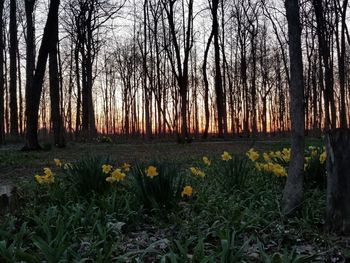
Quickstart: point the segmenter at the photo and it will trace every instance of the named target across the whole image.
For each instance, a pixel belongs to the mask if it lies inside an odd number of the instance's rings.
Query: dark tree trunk
[[[10,30],[9,28],[10,34],[10,52],[9,50],[10,56],[10,95],[10,129],[11,135],[18,136],[18,118],[17,95],[17,52],[18,46],[17,33],[16,6],[16,0],[11,0],[10,3]]]
[[[35,65],[35,29],[33,19],[33,14],[35,2],[35,0],[26,0],[25,3],[25,11],[27,27],[26,28],[26,35],[27,33],[26,40],[26,75],[25,98],[26,104],[27,106],[30,102],[29,94],[31,94],[30,91],[32,85],[34,73]]]
[[[205,140],[208,136],[210,114],[209,105],[209,86],[207,74],[207,61],[209,49],[213,38],[213,32],[211,32],[211,33],[208,40],[204,54],[204,59],[202,67],[204,83],[204,97],[205,117],[205,126],[204,131],[202,136]]]
[[[214,45],[215,67],[215,84],[216,100],[217,112],[218,134],[219,137],[223,137],[224,132],[223,128],[224,106],[223,90],[221,70],[220,55],[219,36],[218,11],[219,0],[213,0],[212,3],[211,11],[213,18],[212,30],[214,38]]]
[[[325,89],[325,111],[326,119],[325,121],[326,125],[325,129],[327,130],[330,128],[327,126],[329,123],[333,130],[336,126],[336,114],[334,98],[333,86],[334,82],[333,73],[333,64],[331,58],[331,53],[328,33],[327,24],[324,15],[323,1],[317,0],[313,0],[313,4],[315,12],[317,25],[317,31],[319,46],[319,52],[321,57],[323,61],[323,65],[325,69],[324,73]],[[329,110],[331,114],[329,118]]]
[[[49,69],[50,89],[51,111],[51,121],[53,126],[54,140],[54,144],[58,147],[63,147],[65,146],[63,121],[62,118],[60,106],[60,88],[59,90],[60,85],[58,75],[59,77],[58,62],[58,51],[57,47],[58,43],[58,16],[55,20],[55,23],[52,27],[52,32],[55,36],[52,37],[52,44],[51,42],[52,47],[49,53]]]
[[[176,1],[171,0],[173,1],[169,1],[169,7],[166,2],[163,2],[163,5],[167,14],[168,21],[170,30],[172,43],[174,47],[176,63],[172,56],[171,51],[166,46],[171,62],[172,71],[177,81],[178,87],[178,91],[180,95],[181,102],[180,103],[181,127],[181,131],[178,135],[178,142],[184,142],[188,139],[187,116],[187,107],[188,101],[187,97],[188,89],[188,67],[190,52],[193,46],[193,0],[188,1],[188,10],[187,25],[186,32],[184,32],[184,49],[183,51],[184,55],[183,62],[181,58],[181,54],[177,32],[177,29],[175,25],[174,12],[174,5]],[[185,25],[184,28],[185,31]]]
[[[148,1],[146,0],[144,2],[143,10],[144,12],[144,20],[145,20],[143,29],[144,37],[143,68],[143,72],[144,76],[143,83],[144,92],[145,100],[145,108],[144,106],[145,114],[145,127],[146,139],[149,140],[152,138],[152,129],[150,115],[150,95],[149,89],[147,85],[148,68],[147,67],[147,27],[146,20],[148,16],[147,17]]]
[[[350,231],[350,205],[349,207],[350,199],[350,129],[336,129],[328,132],[326,136],[327,166],[327,214],[328,226],[331,231],[333,231],[344,234],[348,234]]]
[[[5,89],[4,76],[4,45],[3,28],[4,24],[3,19],[4,0],[0,0],[0,145],[4,144],[5,140],[5,136],[4,115],[5,115],[4,108],[4,93]]]
[[[55,26],[58,18],[59,0],[50,0],[50,6],[48,16],[44,30],[43,38],[41,44],[39,51],[38,59],[35,72],[30,90],[28,96],[28,103],[26,106],[26,122],[27,126],[26,139],[26,143],[23,150],[37,150],[41,149],[38,140],[38,136],[37,132],[38,128],[38,115],[40,100],[46,67],[47,58],[50,51],[51,50],[56,37],[54,31]]]
[[[79,61],[79,52],[80,46],[79,48],[79,43],[76,43],[75,52],[75,70],[76,76],[77,94],[77,103],[76,110],[75,135],[77,137],[80,131],[80,124],[81,106],[81,85]]]
[[[346,128],[347,126],[346,109],[345,86],[345,62],[346,50],[345,39],[346,17],[346,13],[348,2],[348,0],[344,0],[343,2],[343,6],[338,8],[342,9],[341,10],[341,35],[340,46],[338,62],[339,68],[339,75],[340,97],[340,127],[342,128]]]
[[[301,30],[299,10],[299,0],[286,0],[285,3],[288,26],[289,43],[290,65],[291,80],[290,81],[290,96],[291,138],[291,158],[289,167],[288,176],[283,195],[282,204],[283,213],[288,214],[293,212],[300,206],[302,197],[303,187],[304,155],[304,107],[303,98],[304,94],[303,71],[302,57],[301,40]]]

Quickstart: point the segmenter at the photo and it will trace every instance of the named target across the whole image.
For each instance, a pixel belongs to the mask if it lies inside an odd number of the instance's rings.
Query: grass
[[[292,218],[284,218],[280,212],[280,201],[285,179],[276,177],[266,173],[245,173],[244,184],[233,182],[231,188],[227,190],[227,184],[218,172],[225,164],[220,159],[220,155],[224,150],[237,154],[244,153],[251,145],[243,142],[219,143],[197,143],[190,145],[178,145],[169,143],[131,144],[81,144],[69,145],[67,149],[31,154],[19,152],[14,148],[6,153],[0,151],[1,162],[0,171],[8,171],[7,178],[16,177],[16,171],[22,171],[21,179],[14,180],[19,186],[19,205],[18,209],[0,219],[0,262],[30,262],[81,262],[85,261],[96,262],[345,262],[350,253],[346,245],[348,240],[325,232],[325,190],[306,185],[303,206],[298,215]],[[171,159],[179,171],[187,177],[187,183],[193,187],[193,196],[181,198],[175,207],[165,213],[144,209],[142,200],[137,195],[135,181],[132,172],[127,173],[125,181],[116,183],[104,192],[94,195],[90,198],[77,195],[74,189],[69,186],[62,170],[55,168],[55,184],[48,186],[37,186],[33,180],[33,173],[41,170],[43,166],[53,166],[53,158],[59,158],[67,162],[74,162],[87,152],[108,156],[119,166],[125,161],[131,162],[132,166],[146,167],[152,159]],[[286,142],[256,142],[253,148],[261,150],[280,149]],[[192,176],[189,170],[190,166],[200,167],[205,173],[205,177]],[[212,167],[204,167],[200,158],[206,154],[212,161]],[[248,163],[252,172],[254,166]]]

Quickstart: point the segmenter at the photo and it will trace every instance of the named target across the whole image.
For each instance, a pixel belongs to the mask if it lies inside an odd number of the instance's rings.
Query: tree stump
[[[4,214],[9,211],[15,208],[17,196],[16,187],[15,187],[11,185],[4,185],[0,186],[0,215]]]
[[[337,233],[341,233],[343,234],[350,233],[350,129],[336,129],[328,132],[326,136],[327,166],[327,217],[328,229]]]

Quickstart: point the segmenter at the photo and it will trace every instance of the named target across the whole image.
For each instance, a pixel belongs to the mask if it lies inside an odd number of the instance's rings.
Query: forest
[[[350,68],[349,0],[24,0],[0,0],[0,262],[306,262],[348,262],[350,258],[349,240],[350,226],[350,79],[347,74]]]
[[[139,136],[148,139],[169,134],[207,138],[209,133],[219,136],[256,136],[262,134],[278,134],[290,131],[289,103],[290,99],[289,90],[290,74],[287,24],[283,1],[223,1],[215,2],[147,1],[62,1],[56,9],[45,1],[5,1],[1,2],[2,18],[0,70],[1,92],[1,142],[5,141],[4,134],[14,136],[26,134],[28,148],[39,147],[28,138],[29,133],[35,137],[35,130],[55,134],[55,144],[64,144],[63,138],[72,139],[92,138],[97,134]],[[338,1],[306,1],[301,5],[300,14],[302,29],[305,124],[306,131],[316,135],[330,128],[347,126],[349,111],[348,80],[346,76],[348,62],[347,49],[350,39],[346,20],[347,2]]]

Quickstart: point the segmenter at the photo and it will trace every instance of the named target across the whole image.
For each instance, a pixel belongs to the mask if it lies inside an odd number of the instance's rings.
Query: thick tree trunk
[[[350,157],[350,129],[336,129],[328,132],[326,136],[327,166],[327,212],[328,226],[331,231],[348,234],[350,231]]]
[[[33,15],[35,0],[29,0],[25,1],[25,11],[27,27],[26,30],[27,37],[26,38],[26,75],[25,98],[26,104],[27,106],[30,102],[29,94],[30,95],[31,94],[30,90],[32,85],[34,75],[35,63],[35,29],[33,19]],[[27,116],[27,113],[24,114]]]
[[[10,57],[10,111],[10,125],[11,135],[18,136],[18,118],[17,95],[17,47],[18,49],[17,31],[16,4],[16,0],[11,0],[10,3],[10,45],[9,49]]]
[[[5,113],[4,104],[4,93],[5,89],[4,76],[4,47],[3,26],[4,26],[3,19],[4,0],[0,0],[0,145],[4,144],[5,140],[5,134],[4,117]]]
[[[58,55],[58,39],[59,35],[58,28],[58,17],[55,17],[54,25],[53,23],[52,28],[52,33],[53,35],[51,44],[51,48],[49,54],[49,69],[50,89],[51,111],[51,121],[53,126],[54,140],[54,144],[58,147],[65,147],[64,130],[62,115],[62,111],[60,107],[60,83],[59,78]]]
[[[324,94],[325,98],[325,113],[326,117],[325,124],[325,129],[327,130],[329,129],[328,125],[330,125],[333,130],[336,126],[336,115],[334,95],[333,87],[334,83],[333,72],[333,65],[331,55],[330,44],[328,39],[330,39],[327,27],[327,22],[324,15],[323,1],[317,0],[313,0],[313,4],[315,12],[317,25],[317,32],[319,45],[320,55],[323,61],[324,71],[324,81],[322,78],[322,82],[325,81],[325,90]],[[331,115],[329,115],[329,110],[330,112]]]
[[[219,33],[218,14],[218,10],[219,0],[212,0],[212,6],[211,11],[213,18],[212,30],[214,38],[214,46],[215,68],[215,87],[216,99],[217,113],[218,135],[219,137],[223,137],[224,133],[223,125],[224,109],[224,105],[222,77],[221,70],[220,56]]]
[[[26,139],[26,143],[23,150],[37,150],[41,149],[41,148],[38,142],[38,137],[37,133],[38,127],[38,115],[40,100],[46,67],[47,58],[49,53],[52,48],[53,43],[55,43],[55,35],[53,30],[55,26],[56,22],[58,18],[59,0],[50,0],[50,6],[47,21],[45,26],[44,31],[42,42],[40,48],[35,73],[31,87],[29,91],[28,97],[28,103],[26,106],[26,122],[27,126]]]
[[[59,81],[58,76],[58,66],[57,53],[58,31],[58,23],[55,29],[55,34],[57,34],[56,43],[51,50],[49,54],[49,67],[50,89],[51,111],[51,121],[53,126],[54,140],[54,144],[58,147],[65,147],[64,132],[60,107]]]
[[[302,197],[303,187],[304,155],[304,107],[303,98],[304,94],[303,71],[302,57],[301,40],[301,30],[299,10],[299,0],[286,0],[285,2],[288,25],[290,64],[291,75],[290,88],[290,96],[291,102],[290,106],[291,128],[291,157],[286,185],[284,190],[282,204],[282,209],[284,214],[289,214],[295,211],[300,205]]]

